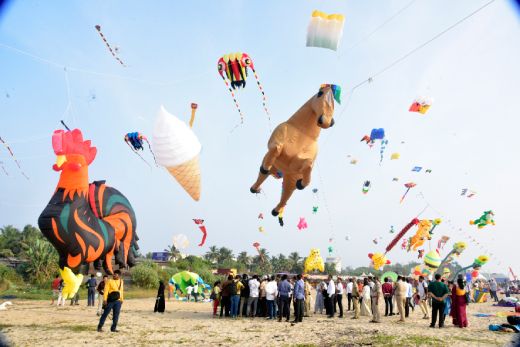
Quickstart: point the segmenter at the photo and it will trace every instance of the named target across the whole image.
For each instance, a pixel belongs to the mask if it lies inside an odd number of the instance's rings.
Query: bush
[[[159,277],[156,271],[146,263],[151,263],[149,262],[144,262],[132,268],[131,273],[132,278],[135,284],[140,287],[145,288],[156,288],[158,285]],[[158,266],[155,264],[156,268]]]
[[[5,277],[6,274],[14,272],[14,270],[10,268],[3,264],[0,264],[0,277],[6,278]]]
[[[180,271],[180,270],[174,267],[169,267],[171,268],[167,268],[159,270],[158,273],[159,279],[163,281],[165,284],[169,283],[171,277],[177,273],[181,272]]]
[[[139,262],[138,266],[141,266],[150,268],[156,271],[158,270],[158,264],[152,261],[144,261],[140,263]]]

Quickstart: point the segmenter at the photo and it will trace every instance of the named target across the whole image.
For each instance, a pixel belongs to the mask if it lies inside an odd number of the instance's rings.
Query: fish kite
[[[408,188],[404,195],[403,196],[400,202],[401,204],[407,194],[409,190],[417,185],[416,183],[411,182],[404,185],[406,186],[404,187]]]
[[[308,226],[306,221],[304,217],[299,219],[301,220],[300,221],[297,227],[298,227],[299,230],[306,229]]]
[[[193,125],[194,120],[195,116],[196,109],[198,108],[198,104],[194,103],[191,104],[192,112],[190,122],[190,127],[194,126]]]
[[[307,29],[306,44],[307,47],[315,47],[326,48],[337,51],[339,44],[339,42],[343,34],[344,16],[341,14],[334,14],[328,15],[317,10],[312,13]]]
[[[144,134],[137,132],[132,132],[134,133],[129,133],[125,135],[125,141],[132,150],[135,153],[146,163],[151,167],[151,165],[136,151],[140,150],[144,150],[143,147],[143,140],[147,142],[151,153],[152,153],[155,162],[157,167],[158,167],[154,153],[149,142]]]
[[[431,97],[426,97],[422,95],[417,95],[413,103],[409,110],[411,112],[417,112],[423,114],[425,114],[428,109],[430,108],[434,101],[435,100]]]
[[[95,26],[95,27],[98,31],[103,40],[106,44],[108,48],[114,57],[120,62],[123,67],[127,67],[115,54],[114,52],[100,30],[100,26],[98,25]]]
[[[249,55],[245,53],[238,52],[234,53],[226,54],[219,59],[218,64],[218,71],[232,95],[234,101],[236,105],[241,118],[241,123],[236,126],[232,131],[241,124],[243,123],[243,117],[234,95],[233,90],[242,87],[242,90],[246,87],[247,68],[250,68],[254,74],[258,85],[263,96],[263,106],[269,118],[269,126],[271,129],[270,116],[265,105],[265,94],[258,79],[252,60]],[[231,88],[226,80],[226,76],[231,85]]]
[[[201,244],[198,245],[202,247],[205,242],[207,236],[207,232],[205,227],[203,224],[204,220],[197,219],[193,219],[194,223],[198,225],[200,229],[203,233],[203,236]]]
[[[494,218],[494,214],[493,211],[489,210],[491,211],[485,211],[483,215],[478,219],[474,221],[470,221],[470,225],[478,225],[478,228],[481,229],[488,224],[496,225],[493,219]]]
[[[264,259],[263,256],[258,247],[261,245],[257,242],[252,245],[257,249],[257,250],[262,260],[262,264],[261,262],[260,266],[264,263]]]

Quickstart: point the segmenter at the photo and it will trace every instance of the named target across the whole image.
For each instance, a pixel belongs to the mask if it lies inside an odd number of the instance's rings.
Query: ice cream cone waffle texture
[[[170,173],[189,194],[196,201],[200,200],[201,186],[201,182],[198,155],[201,149],[201,145],[192,130],[184,123],[168,112],[161,106],[154,126],[153,139],[154,150],[156,155],[157,163],[167,169]]]

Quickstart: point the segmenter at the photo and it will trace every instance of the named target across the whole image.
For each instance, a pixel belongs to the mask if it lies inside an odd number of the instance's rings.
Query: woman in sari
[[[446,303],[444,313],[445,315],[449,315],[451,310],[452,304],[452,298],[451,300],[452,294],[449,294],[448,295],[446,298]],[[448,286],[450,293],[452,292],[454,286],[453,281],[448,281]]]
[[[368,283],[368,279],[366,277],[364,280],[362,294],[362,298],[360,314],[362,316],[372,316],[371,308],[370,287]]]
[[[451,301],[452,303],[450,315],[453,319],[453,324],[462,328],[468,326],[468,322],[466,314],[466,301],[464,285],[463,279],[459,278],[457,281],[457,286],[454,286],[452,290]]]
[[[155,305],[154,312],[157,312],[164,313],[165,309],[165,299],[164,294],[165,286],[162,280],[159,283],[159,287],[156,301]]]
[[[317,294],[316,295],[315,305],[315,309],[314,313],[316,314],[318,310],[321,315],[324,308],[324,300],[323,291],[325,286],[326,288],[325,282],[322,281],[318,286],[316,289]]]

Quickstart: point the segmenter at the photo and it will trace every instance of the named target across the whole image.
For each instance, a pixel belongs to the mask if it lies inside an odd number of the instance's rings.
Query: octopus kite
[[[139,150],[143,150],[143,141],[147,141],[150,151],[152,154],[157,167],[158,167],[155,157],[155,155],[152,150],[149,142],[146,137],[146,136],[141,133],[137,132],[132,132],[134,133],[129,133],[125,135],[125,141],[132,150],[135,153],[146,163],[151,167],[151,166],[137,151]]]
[[[241,123],[236,126],[233,130],[241,124],[243,123],[243,117],[235,97],[233,90],[242,87],[242,90],[246,87],[247,68],[251,68],[254,74],[263,97],[263,106],[269,118],[269,126],[271,129],[270,116],[265,105],[265,94],[261,86],[252,61],[249,55],[245,53],[238,52],[234,53],[226,54],[218,60],[218,71],[223,79],[232,95],[234,101],[236,105],[241,118]],[[226,80],[226,76],[231,85],[231,88]]]
[[[255,246],[262,260],[262,264],[261,262],[260,266],[264,263],[264,259],[262,254],[259,248],[257,248],[261,245],[257,242],[253,244],[254,248]]]

